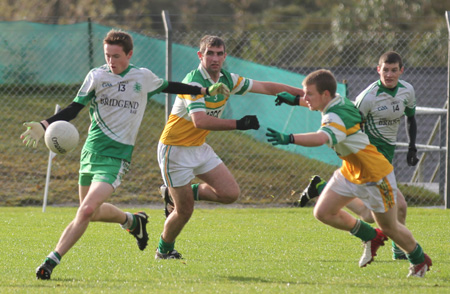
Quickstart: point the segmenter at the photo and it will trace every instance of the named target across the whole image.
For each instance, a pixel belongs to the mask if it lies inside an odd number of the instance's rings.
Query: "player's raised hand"
[[[410,147],[408,148],[407,159],[407,164],[410,166],[414,166],[418,163],[419,159],[417,157],[417,149],[414,147]]]
[[[216,83],[207,88],[206,94],[209,96],[214,96],[220,94],[225,95],[223,96],[228,96],[230,95],[230,91],[228,87],[225,84],[221,83]]]
[[[244,130],[253,129],[258,130],[260,126],[259,122],[256,116],[254,115],[248,115],[238,120],[236,120],[236,129],[240,130]]]
[[[23,143],[27,146],[37,147],[39,140],[44,136],[45,130],[44,126],[39,122],[25,122],[23,125],[28,128],[25,132],[21,134],[20,138],[23,139]]]
[[[281,105],[283,103],[293,106],[299,106],[300,97],[299,95],[295,96],[287,92],[281,92],[276,95],[275,104],[277,106]]]
[[[272,145],[287,145],[291,143],[294,143],[294,139],[293,134],[287,134],[279,132],[276,131],[270,128],[267,128],[268,132],[266,134],[268,142],[272,143]]]

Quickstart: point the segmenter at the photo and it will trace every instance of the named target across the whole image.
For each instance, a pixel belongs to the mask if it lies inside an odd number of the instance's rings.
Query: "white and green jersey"
[[[102,66],[91,70],[86,77],[74,101],[81,104],[86,105],[90,102],[90,113],[91,123],[86,141],[83,148],[88,151],[97,154],[131,161],[132,154],[137,135],[146,107],[148,99],[153,95],[159,93],[168,86],[168,82],[158,77],[152,72],[145,68],[139,68],[131,65],[123,72],[119,75],[112,73],[107,65]]]
[[[192,113],[200,111],[206,112],[209,116],[221,117],[229,97],[222,95],[211,96],[197,95],[177,95],[170,115],[160,138],[161,142],[166,145],[187,146],[199,146],[205,143],[206,137],[210,131],[196,128],[193,123],[190,116]],[[223,83],[230,89],[230,94],[244,95],[251,90],[253,84],[253,80],[239,76],[238,74],[230,73],[222,68],[219,81]],[[183,83],[189,84],[202,87],[208,87],[215,84],[206,70],[200,64],[198,69],[192,71],[184,78]]]
[[[401,122],[400,120],[403,115],[410,116],[414,116],[415,112],[416,102],[414,89],[412,85],[400,79],[395,89],[389,89],[383,86],[380,79],[370,85],[356,97],[355,102],[356,105],[366,118],[365,127],[365,132],[367,133],[372,144],[392,162],[399,128]]]
[[[355,184],[361,184],[377,182],[392,172],[393,167],[383,155],[370,142],[368,137],[361,129],[362,118],[358,110],[352,102],[346,98],[336,95],[336,97],[329,102],[322,112],[322,118],[320,131],[325,133],[329,138],[327,145],[335,150],[338,156],[343,160],[341,170],[344,177],[349,181]]]

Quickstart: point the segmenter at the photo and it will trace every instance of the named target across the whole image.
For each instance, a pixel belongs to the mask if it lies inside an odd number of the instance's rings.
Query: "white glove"
[[[20,138],[23,139],[23,143],[27,146],[37,147],[39,140],[43,137],[45,133],[45,129],[44,128],[40,122],[27,122],[23,124],[28,129],[23,133],[21,134]]]
[[[225,96],[229,96],[230,95],[230,91],[228,87],[225,84],[221,83],[216,83],[207,88],[206,94],[209,96],[215,96],[219,94],[221,94]]]

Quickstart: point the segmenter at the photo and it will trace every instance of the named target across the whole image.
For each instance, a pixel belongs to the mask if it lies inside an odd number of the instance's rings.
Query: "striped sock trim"
[[[52,261],[57,265],[60,264],[61,256],[55,251],[51,252],[47,257],[47,259],[51,260]]]
[[[191,187],[192,187],[194,199],[195,201],[199,201],[200,200],[199,198],[198,187],[199,189],[199,184],[192,184]]]

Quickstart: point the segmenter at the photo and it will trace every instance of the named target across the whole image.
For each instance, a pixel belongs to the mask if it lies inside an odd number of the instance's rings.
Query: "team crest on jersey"
[[[328,118],[324,119],[322,123],[322,125],[328,125],[332,123],[332,120],[329,116]]]
[[[136,82],[133,88],[134,92],[139,93],[140,93],[142,89],[142,85],[138,82]]]

